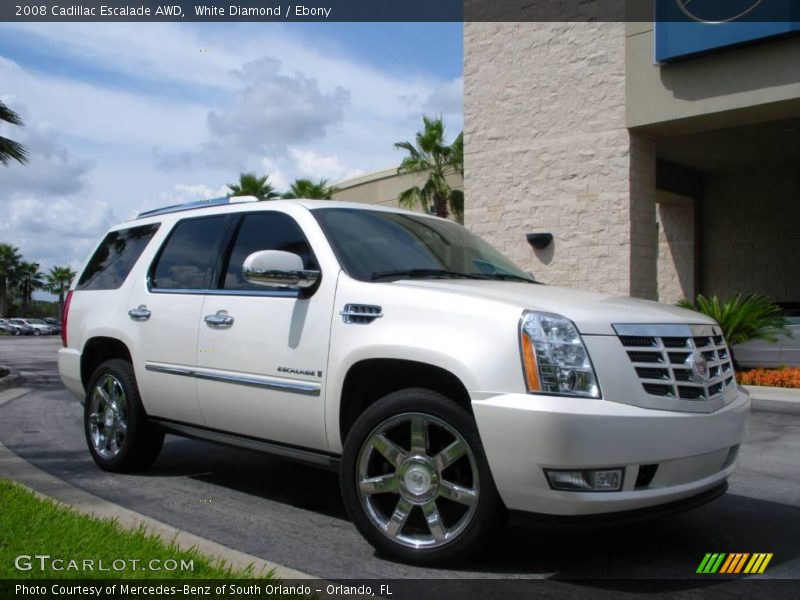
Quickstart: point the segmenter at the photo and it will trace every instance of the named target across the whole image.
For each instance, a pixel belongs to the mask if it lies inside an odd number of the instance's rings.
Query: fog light
[[[580,470],[574,471],[544,469],[552,489],[566,491],[618,491],[622,489],[624,468],[593,470]]]

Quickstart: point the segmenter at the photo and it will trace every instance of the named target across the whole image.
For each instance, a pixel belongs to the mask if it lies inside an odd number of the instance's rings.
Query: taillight
[[[61,317],[61,336],[62,342],[64,347],[67,347],[67,329],[68,315],[73,291],[70,290],[67,294],[64,305],[63,311]]]

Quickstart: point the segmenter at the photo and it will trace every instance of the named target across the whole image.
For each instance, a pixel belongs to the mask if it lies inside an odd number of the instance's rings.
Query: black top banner
[[[0,5],[0,21],[59,22],[82,21],[154,21],[325,22],[459,22],[463,21],[550,22],[581,21],[620,22],[681,21],[710,23],[745,22],[775,22],[800,21],[800,3],[796,0],[367,0],[1,0]]]

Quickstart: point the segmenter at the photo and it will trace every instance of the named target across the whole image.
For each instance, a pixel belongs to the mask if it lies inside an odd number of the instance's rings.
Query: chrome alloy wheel
[[[392,417],[379,424],[367,437],[359,453],[357,467],[357,482],[359,498],[370,520],[385,536],[402,545],[417,549],[439,547],[452,541],[466,529],[476,512],[480,492],[477,462],[470,447],[462,436],[446,422],[434,416],[420,413],[404,413]]]
[[[125,392],[121,382],[111,374],[104,374],[96,381],[90,400],[88,423],[91,442],[94,449],[103,459],[112,459],[119,453],[127,431],[127,413]]]

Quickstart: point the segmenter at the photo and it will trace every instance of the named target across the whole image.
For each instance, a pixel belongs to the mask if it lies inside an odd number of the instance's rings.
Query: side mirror
[[[310,288],[318,282],[321,275],[320,271],[310,270],[305,270],[301,257],[293,253],[275,250],[265,250],[250,254],[243,263],[243,275],[245,280],[251,283],[267,287],[289,289],[293,288],[304,289]]]

